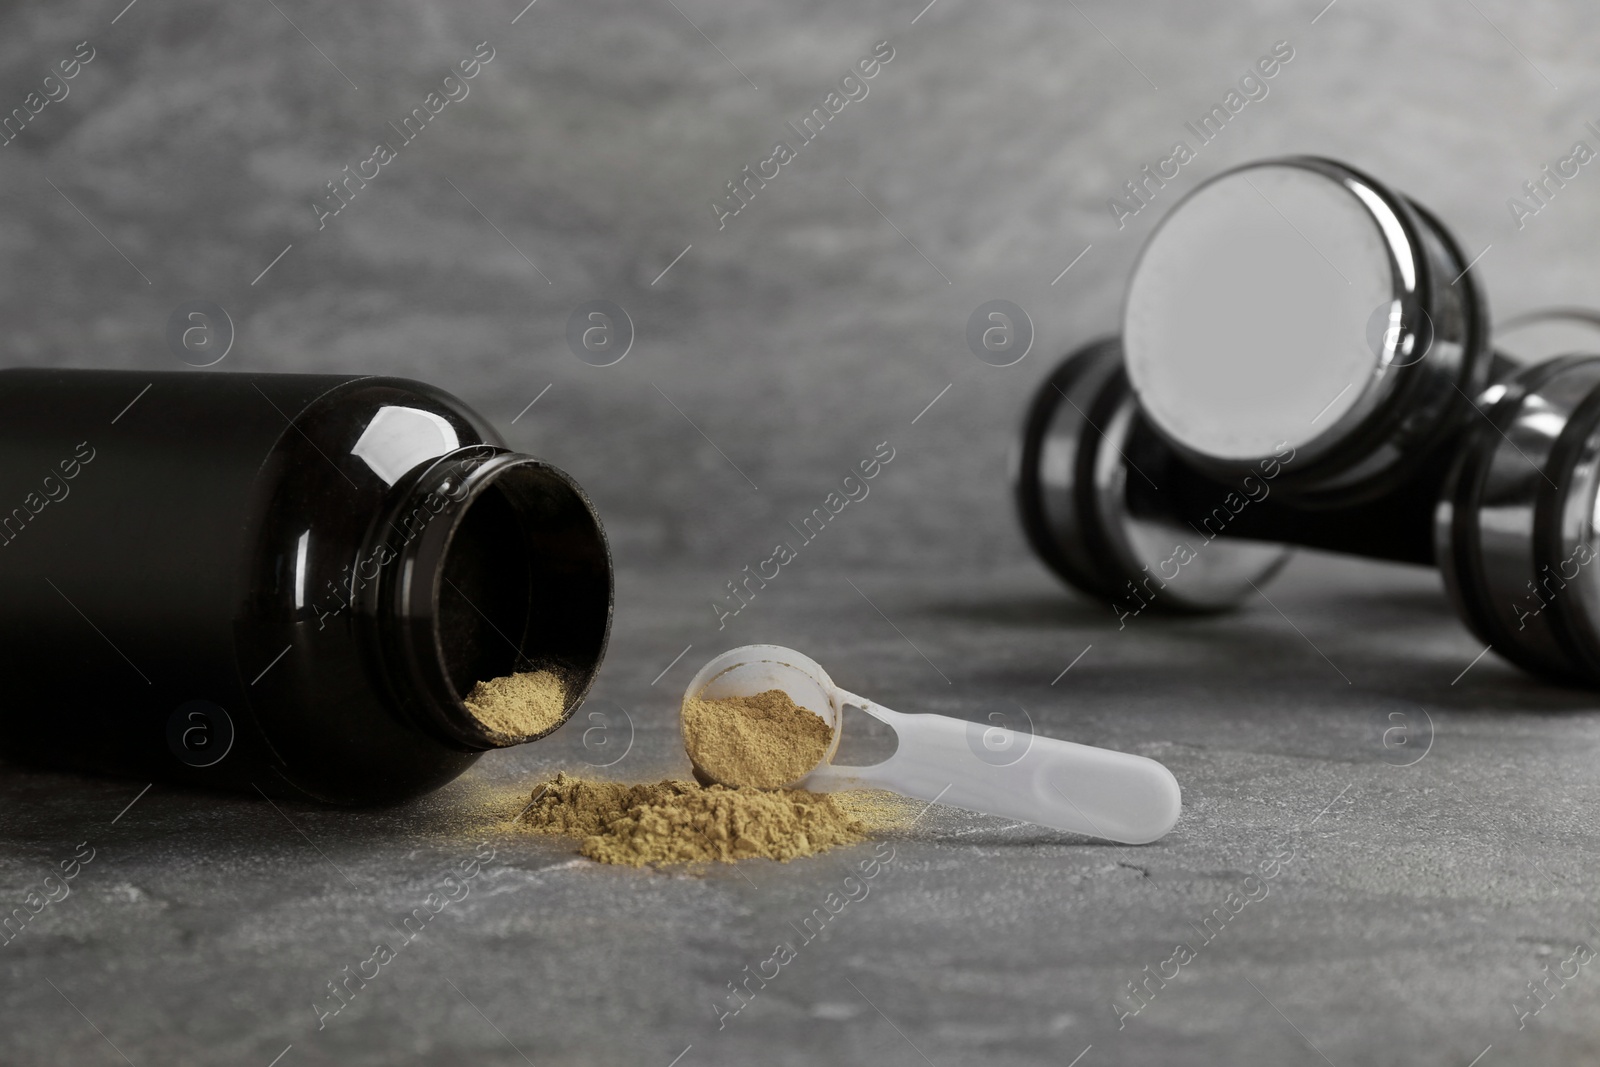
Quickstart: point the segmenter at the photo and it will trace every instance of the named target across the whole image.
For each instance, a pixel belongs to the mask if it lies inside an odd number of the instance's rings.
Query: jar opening
[[[439,578],[436,626],[439,655],[456,696],[465,698],[476,683],[520,671],[549,668],[564,677],[569,694],[595,670],[605,647],[611,590],[605,542],[587,504],[566,480],[532,466],[513,466],[502,469],[467,505],[450,534]]]
[[[400,651],[416,689],[401,698],[428,724],[470,748],[503,747],[535,739],[555,729],[560,722],[533,734],[509,736],[480,723],[463,701],[477,683],[524,671],[549,670],[561,679],[565,701],[563,722],[587,693],[605,651],[611,618],[612,578],[609,552],[601,525],[587,496],[565,473],[530,457],[502,452],[493,456],[445,456],[420,477],[408,495],[445,505],[404,554],[393,575],[392,602],[401,637]]]

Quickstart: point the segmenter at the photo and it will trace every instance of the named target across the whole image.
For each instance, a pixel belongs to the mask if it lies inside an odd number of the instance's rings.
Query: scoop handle
[[[940,715],[897,713],[850,694],[840,693],[840,699],[893,726],[899,746],[888,760],[866,767],[822,766],[800,784],[813,789],[879,788],[930,801],[1128,844],[1150,843],[1163,836],[1175,823],[1181,810],[1181,787],[1163,764],[1144,757],[1000,728]]]

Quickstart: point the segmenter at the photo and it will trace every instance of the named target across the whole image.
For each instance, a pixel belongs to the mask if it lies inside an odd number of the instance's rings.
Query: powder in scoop
[[[794,703],[786,691],[775,688],[755,695],[715,699],[685,699],[682,709],[683,735],[690,759],[703,773],[719,783],[772,789],[794,781],[809,773],[825,756],[833,736],[828,723],[815,713]]]
[[[633,866],[682,864],[712,861],[729,863],[744,859],[765,858],[783,861],[862,841],[868,828],[827,795],[798,790],[759,790],[672,780],[639,785],[583,780],[562,773],[537,791],[523,818],[536,831],[582,837],[581,854],[600,862]]]
[[[464,703],[480,723],[496,733],[513,737],[524,737],[548,730],[560,721],[565,710],[565,688],[560,677],[550,670],[535,670],[477,682]]]

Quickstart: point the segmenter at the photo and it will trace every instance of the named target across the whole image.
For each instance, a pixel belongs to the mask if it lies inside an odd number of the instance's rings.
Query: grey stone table
[[[704,603],[717,573],[621,574],[616,642],[590,709],[544,743],[487,756],[462,780],[420,801],[383,811],[333,811],[7,768],[0,882],[14,898],[86,843],[94,855],[60,899],[0,950],[1,1060],[14,1063],[259,1064],[383,1063],[692,1064],[702,1063],[1093,1064],[1466,1064],[1492,1045],[1482,1063],[1580,1063],[1598,1055],[1597,988],[1580,946],[1594,945],[1595,759],[1600,719],[1593,696],[1544,686],[1478,651],[1425,571],[1306,557],[1242,613],[1203,621],[1136,617],[1121,631],[1105,607],[1074,602],[1031,563],[963,575],[821,566],[783,576],[719,634]],[[844,683],[898,708],[974,716],[997,696],[1024,706],[1040,732],[1158,757],[1181,779],[1187,807],[1175,831],[1154,846],[1120,847],[939,807],[883,842],[797,861],[663,873],[599,866],[510,823],[534,784],[560,769],[637,781],[687,773],[675,736],[674,699],[698,662],[726,645],[760,638],[808,649]],[[328,993],[434,891],[461,862],[493,851],[474,879],[344,1007]],[[1409,730],[1411,766],[1385,754],[1380,722]],[[855,897],[824,925],[812,915],[846,886]],[[728,987],[778,970],[742,1004]],[[784,965],[764,964],[782,942],[796,954]]]
[[[710,0],[272,0],[17,0],[0,6],[0,117],[31,109],[0,150],[0,363],[166,370],[212,358],[166,341],[174,309],[197,298],[222,306],[235,333],[226,358],[201,372],[315,371],[415,376],[457,393],[497,423],[511,444],[569,469],[597,500],[620,567],[616,634],[597,692],[579,720],[542,744],[485,758],[459,783],[400,809],[339,813],[6,767],[0,777],[0,902],[9,910],[84,846],[71,891],[0,948],[0,1064],[640,1064],[1212,1064],[1569,1064],[1600,1059],[1600,982],[1570,958],[1595,930],[1596,696],[1542,685],[1484,655],[1424,571],[1304,557],[1235,617],[1129,622],[1070,597],[1027,556],[1006,498],[1006,451],[1028,397],[1063,351],[1114,328],[1129,264],[1169,205],[1211,174],[1261,156],[1317,152],[1366,168],[1433,209],[1467,246],[1496,315],[1595,300],[1600,177],[1587,165],[1528,216],[1507,201],[1595,133],[1592,4],[1433,0],[1397,4],[856,0],[737,5]],[[613,759],[632,721],[632,748],[607,773],[636,780],[685,772],[670,725],[674,698],[700,657],[750,640],[793,643],[890,707],[981,717],[997,699],[1022,705],[1041,732],[1160,757],[1183,781],[1186,815],[1162,843],[1128,850],[936,808],[890,840],[895,858],[724,1027],[729,992],[872,854],[869,846],[802,862],[666,874],[599,868],[507,824],[538,780]],[[884,441],[897,458],[800,558],[720,631],[713,602]],[[1295,57],[1135,214],[1107,207],[1281,40]],[[882,41],[894,58],[732,218],[711,207]],[[320,1031],[328,983],[354,968],[482,844],[494,859]],[[1009,368],[979,363],[964,338],[972,310],[994,298],[1020,304],[1036,328],[1031,354]],[[581,361],[566,340],[573,311],[600,298],[625,308],[636,336],[622,362]],[[436,89],[456,95],[330,218],[327,196]],[[1386,759],[1378,728],[1397,724],[1428,753],[1411,767]],[[442,78],[482,51],[468,96]],[[43,76],[87,54],[65,93]]]

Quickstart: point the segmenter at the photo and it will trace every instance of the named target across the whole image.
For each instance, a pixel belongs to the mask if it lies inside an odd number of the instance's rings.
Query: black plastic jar
[[[346,804],[385,802],[415,796],[451,781],[486,751],[547,735],[506,736],[485,728],[462,702],[475,682],[529,669],[552,669],[564,679],[569,717],[591,685],[607,644],[612,610],[612,568],[603,528],[585,492],[562,470],[507,449],[490,424],[455,398],[426,384],[396,378],[296,375],[164,373],[26,369],[0,371],[0,749],[19,761]]]

